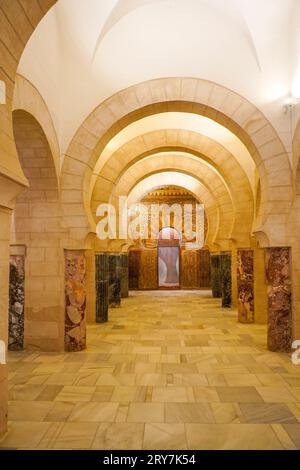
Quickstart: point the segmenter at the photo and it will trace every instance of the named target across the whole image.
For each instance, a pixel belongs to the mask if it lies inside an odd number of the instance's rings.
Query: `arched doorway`
[[[171,227],[163,227],[158,234],[158,280],[159,288],[179,288],[180,284],[180,276],[179,272],[180,266],[180,235],[178,231]]]

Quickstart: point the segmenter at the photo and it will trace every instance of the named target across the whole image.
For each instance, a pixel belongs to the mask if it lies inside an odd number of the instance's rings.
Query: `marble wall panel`
[[[292,303],[290,257],[290,249],[285,247],[266,248],[265,258],[266,268],[266,277],[268,297],[268,347],[271,351],[284,352],[288,352],[291,350],[292,336]]]
[[[238,302],[238,318],[241,323],[254,323],[254,254],[253,250],[247,249],[239,249],[237,252],[237,280]]]
[[[108,254],[102,253],[95,255],[95,273],[96,277],[95,281],[96,291],[96,323],[103,323],[108,321],[108,304],[109,282],[109,271]]]
[[[109,254],[108,257],[109,274],[108,293],[108,297],[109,307],[115,308],[120,307],[121,303],[121,288],[120,267],[121,257],[117,254]]]
[[[158,259],[157,248],[153,249],[145,250],[140,251],[139,277],[139,283],[138,285],[139,289],[158,289]]]
[[[86,345],[86,268],[85,250],[65,250],[65,351],[79,351],[85,349]]]
[[[23,350],[24,344],[24,319],[25,297],[25,255],[11,255],[10,258],[9,292],[9,326],[8,349],[14,351]]]
[[[213,254],[215,255],[211,255],[211,280],[212,294],[214,298],[220,298],[222,297],[222,293],[221,272],[221,260],[220,255],[219,255]]]
[[[121,256],[120,264],[120,268],[121,288],[121,297],[123,298],[127,298],[128,296],[129,282],[129,276],[128,259],[128,255],[127,253],[123,253],[119,256]]]
[[[199,260],[200,265],[199,280],[199,286],[202,288],[211,288],[211,269],[210,254],[209,250],[200,250],[199,252],[200,262]]]
[[[229,253],[222,253],[220,257],[221,279],[222,301],[222,307],[227,308],[231,307],[231,254]]]
[[[128,256],[129,272],[129,289],[138,289],[139,287],[139,282],[140,262],[140,251],[136,251],[132,250],[133,251],[130,251]]]
[[[196,289],[200,287],[200,277],[199,254],[199,250],[182,250],[181,248],[180,255],[180,287],[183,289]]]

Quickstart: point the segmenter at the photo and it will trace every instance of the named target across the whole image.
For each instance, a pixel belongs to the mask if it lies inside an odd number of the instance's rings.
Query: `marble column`
[[[96,323],[103,323],[108,321],[108,308],[109,276],[108,255],[104,253],[100,254],[96,254],[95,258],[96,268]]]
[[[254,300],[255,298],[254,307],[254,315],[255,323],[267,325],[268,321],[268,300],[266,279],[265,258],[265,249],[260,248],[256,245],[254,248]]]
[[[121,288],[121,297],[124,298],[128,298],[129,280],[128,256],[128,254],[127,253],[123,253],[119,256],[121,257],[120,262],[120,268]]]
[[[85,250],[65,250],[65,351],[79,351],[85,349],[86,345],[86,267]]]
[[[120,265],[121,259],[120,255],[116,254],[108,254],[109,272],[109,285],[108,289],[109,307],[115,308],[121,306],[121,288],[120,269]]]
[[[275,248],[267,248],[265,254],[267,290],[268,294],[268,349],[272,351],[281,352],[289,352],[291,348],[292,338],[292,311],[290,261],[290,249],[286,247],[277,247]]]
[[[200,265],[200,288],[204,288],[209,289],[211,286],[211,267],[210,254],[209,250],[205,250],[203,249],[199,251]]]
[[[249,249],[237,249],[237,287],[238,295],[238,320],[242,323],[254,323],[254,254],[253,250]]]
[[[212,254],[211,257],[211,278],[212,294],[214,298],[218,298],[222,297],[221,280],[221,269],[220,264],[221,260],[220,259],[220,255]]]
[[[221,285],[222,295],[222,307],[227,308],[231,307],[231,254],[229,253],[222,253],[220,256]]]
[[[20,254],[26,250],[21,246],[15,249],[15,253],[20,252],[19,254],[10,254],[9,295],[9,322],[8,345],[8,349],[14,351],[19,351],[24,349],[24,314],[25,292],[25,254]]]

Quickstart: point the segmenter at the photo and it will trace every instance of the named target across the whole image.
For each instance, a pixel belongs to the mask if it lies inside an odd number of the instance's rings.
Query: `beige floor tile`
[[[193,390],[195,401],[201,403],[210,403],[219,402],[220,400],[215,387],[193,387]]]
[[[123,385],[128,386],[137,384],[136,383],[136,374],[120,374],[116,375],[112,374],[100,374],[99,378],[96,383],[96,385],[115,385],[113,386]]]
[[[49,427],[51,423],[42,422],[20,421],[16,421],[8,425],[10,426],[7,434],[4,439],[0,440],[0,448],[7,448],[15,449],[20,448],[35,449],[39,443]]]
[[[225,380],[224,375],[220,374],[210,373],[206,374],[206,375],[209,387],[210,386],[225,386],[227,385]]]
[[[146,398],[147,387],[143,386],[138,387],[132,386],[115,386],[114,389],[112,396],[110,400],[110,401],[115,402],[139,402],[139,401],[143,402],[147,399]]]
[[[97,372],[92,372],[84,371],[86,372],[79,371],[79,372],[75,377],[75,381],[74,379],[73,385],[86,386],[94,386],[97,382],[100,376],[101,375]]]
[[[239,405],[244,418],[246,423],[297,423],[297,419],[290,410],[287,405],[278,403],[242,403]]]
[[[118,403],[104,402],[90,402],[86,403],[77,403],[69,416],[68,421],[91,422],[113,422],[115,419],[119,404]]]
[[[60,432],[54,442],[52,448],[55,449],[90,449],[92,445],[98,427],[98,423],[91,422],[87,423],[81,422],[68,422],[63,424],[63,426]]]
[[[264,401],[261,396],[258,392],[255,387],[231,387],[227,387],[216,387],[216,390],[220,398],[221,402],[229,403],[233,402],[238,403],[259,403]]]
[[[192,385],[199,386],[206,386],[208,385],[208,381],[205,375],[206,374],[198,374],[200,373],[195,374],[191,374],[187,373],[188,374],[172,374],[173,379],[172,381],[174,386],[181,386],[179,385],[186,386],[194,386]]]
[[[63,388],[63,386],[59,385],[45,385],[43,389],[39,395],[37,396],[36,400],[41,401],[53,401]]]
[[[74,382],[76,378],[76,376],[75,374],[63,373],[55,373],[50,376],[45,383],[47,385],[73,385]]]
[[[213,423],[215,422],[213,414],[211,408],[208,404],[200,403],[165,403],[165,422],[168,423]]]
[[[186,430],[188,446],[190,450],[277,450],[284,449],[270,425],[230,424],[186,424]]]
[[[163,364],[162,367],[162,372],[166,374],[172,373],[173,374],[197,374],[198,372],[197,365],[195,364],[191,364],[186,363],[182,364]]]
[[[145,424],[145,432],[144,436],[143,449],[152,450],[183,450],[187,449],[186,437],[185,433],[185,429],[183,424],[149,423]]]
[[[241,419],[241,412],[239,408],[238,404],[232,403],[211,403],[211,405],[214,417],[216,423],[221,424],[231,424],[244,422]]]
[[[63,429],[64,423],[62,422],[52,422],[46,432],[43,436],[39,443],[36,447],[37,450],[47,450],[52,449],[53,446],[62,429]]]
[[[287,405],[290,410],[297,419],[299,423],[300,421],[300,403],[288,403]]]
[[[260,386],[261,384],[257,377],[253,374],[224,374],[225,381],[226,381],[228,386],[256,386],[256,385]]]
[[[262,374],[258,373],[260,374],[256,374],[257,377],[261,384],[261,385],[266,386],[277,386],[277,385],[281,386],[285,386],[286,384],[284,380],[280,374],[272,374],[274,373],[266,374]]]
[[[296,424],[284,424],[283,427],[291,439],[298,450],[300,449],[300,423]]]
[[[95,392],[92,396],[91,402],[92,401],[106,402],[110,401],[115,387],[113,386],[107,386],[103,385],[105,386],[96,386],[96,388]]]
[[[144,424],[134,423],[101,423],[98,429],[91,448],[100,450],[104,449],[121,450],[138,450],[142,449],[144,434]]]
[[[281,424],[271,424],[271,426],[276,435],[284,449],[287,450],[296,450],[297,448],[293,441],[289,435]]]
[[[23,401],[12,401],[9,405],[9,412],[8,419],[11,421],[43,421],[50,410],[53,406],[53,402],[31,401],[27,401],[25,407]]]
[[[151,403],[147,402],[145,403],[131,403],[129,406],[128,416],[127,421],[134,423],[160,423],[164,422],[164,405],[161,403]]]
[[[267,386],[265,387],[256,387],[257,390],[265,402],[274,403],[288,403],[297,402],[297,399],[293,395],[286,387],[282,386]]]
[[[152,401],[155,402],[163,402],[161,403],[168,402],[187,402],[189,401],[186,387],[155,387],[153,390],[152,397]]]
[[[51,408],[45,417],[45,421],[50,422],[62,422],[66,421],[69,417],[75,405],[74,403],[64,402],[53,402]]]
[[[158,373],[143,373],[141,374],[136,374],[136,377],[135,384],[141,386],[161,386],[166,385],[166,374]]]
[[[55,401],[81,402],[83,402],[90,401],[93,394],[95,393],[96,387],[92,387],[88,386],[87,387],[77,386],[64,386],[58,395],[56,396]]]
[[[31,401],[36,399],[46,386],[42,385],[30,384],[27,384],[23,385],[15,385],[9,392],[9,398],[10,400],[14,400]]]

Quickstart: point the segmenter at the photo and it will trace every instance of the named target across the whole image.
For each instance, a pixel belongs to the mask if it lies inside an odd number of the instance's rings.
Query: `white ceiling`
[[[64,153],[74,133],[90,112],[105,99],[122,89],[145,80],[162,77],[189,76],[212,80],[241,94],[259,107],[271,119],[287,146],[290,138],[290,120],[283,114],[282,105],[292,90],[300,96],[300,29],[300,0],[59,0],[44,18],[32,36],[22,56],[18,71],[37,87],[49,107],[58,136],[62,153]]]

